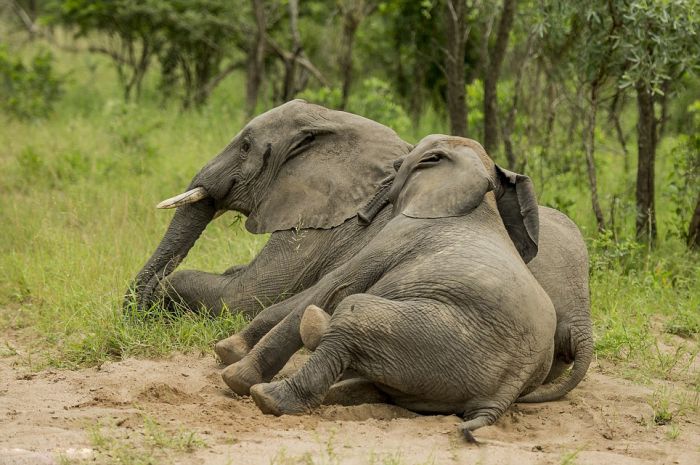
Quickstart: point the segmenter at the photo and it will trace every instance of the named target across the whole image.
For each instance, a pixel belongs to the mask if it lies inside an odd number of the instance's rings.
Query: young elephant
[[[530,178],[495,167],[480,145],[472,140],[446,136],[428,136],[406,157],[395,178],[389,196],[393,205],[393,218],[358,254],[310,288],[283,303],[295,306],[292,312],[260,342],[269,348],[273,338],[286,339],[295,326],[297,337],[302,314],[309,305],[317,304],[333,315],[313,355],[295,375],[279,382],[256,384],[249,390],[261,411],[278,415],[303,413],[319,405],[343,372],[350,368],[387,395],[396,404],[420,412],[463,414],[466,421],[459,427],[469,439],[471,430],[493,423],[519,396],[531,392],[544,381],[552,362],[556,316],[552,303],[526,266],[521,256],[531,257],[537,252],[538,210]],[[229,385],[251,381],[233,365],[223,374]],[[510,211],[499,211],[495,196],[505,200]],[[491,173],[506,179],[496,183]],[[255,347],[248,356],[255,356]]]

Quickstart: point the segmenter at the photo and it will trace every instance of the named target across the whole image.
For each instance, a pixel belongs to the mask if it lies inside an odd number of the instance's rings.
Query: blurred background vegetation
[[[39,336],[50,363],[75,366],[133,354],[148,355],[201,348],[245,323],[232,314],[213,321],[193,315],[177,319],[125,315],[120,307],[123,290],[159,241],[170,215],[153,210],[153,204],[182,190],[199,167],[216,154],[251,117],[295,97],[370,117],[391,127],[411,143],[430,133],[452,133],[478,139],[499,163],[533,177],[541,203],[559,209],[573,218],[585,234],[591,255],[591,283],[597,354],[615,366],[638,366],[667,377],[697,356],[700,327],[700,254],[700,163],[700,10],[696,0],[487,1],[481,0],[110,0],[9,0],[0,5],[0,257],[0,325],[9,331]],[[236,216],[229,214],[210,225],[183,265],[217,272],[251,259],[267,238],[247,234]]]

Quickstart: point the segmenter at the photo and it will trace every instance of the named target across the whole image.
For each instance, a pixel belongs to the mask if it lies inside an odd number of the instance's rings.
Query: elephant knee
[[[330,317],[324,310],[314,305],[310,305],[304,312],[300,324],[300,336],[305,347],[310,350],[314,351],[320,342],[321,338],[327,331],[329,327]]]

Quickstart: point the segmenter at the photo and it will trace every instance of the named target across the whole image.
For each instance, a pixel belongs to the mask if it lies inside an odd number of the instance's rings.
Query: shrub
[[[61,94],[61,80],[55,73],[53,66],[53,55],[47,51],[40,52],[33,57],[30,65],[25,65],[19,57],[11,55],[6,48],[0,48],[0,107],[9,114],[17,118],[26,119],[45,117],[50,113],[54,104]]]

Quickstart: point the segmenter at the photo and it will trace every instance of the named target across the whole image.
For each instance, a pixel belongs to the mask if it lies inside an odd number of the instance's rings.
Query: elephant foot
[[[238,395],[242,396],[250,394],[251,387],[264,381],[263,377],[256,369],[251,367],[247,361],[243,360],[230,365],[222,371],[222,376],[223,380],[232,391]]]
[[[257,384],[251,388],[250,392],[253,399],[257,406],[263,413],[278,416],[285,414],[291,414],[296,415],[310,413],[310,408],[303,404],[296,396],[290,386],[288,380],[282,380],[278,382]]]
[[[378,389],[374,384],[367,380],[362,378],[354,378],[341,381],[333,385],[323,401],[323,405],[336,405],[351,406],[365,404],[390,403],[389,397],[383,392]]]
[[[216,354],[224,365],[230,365],[239,361],[249,353],[250,349],[242,337],[237,334],[220,341],[215,344],[214,350]]]
[[[330,315],[320,308],[314,305],[309,305],[304,312],[300,324],[300,335],[305,348],[314,351],[320,342],[322,336],[328,329],[330,322]]]

